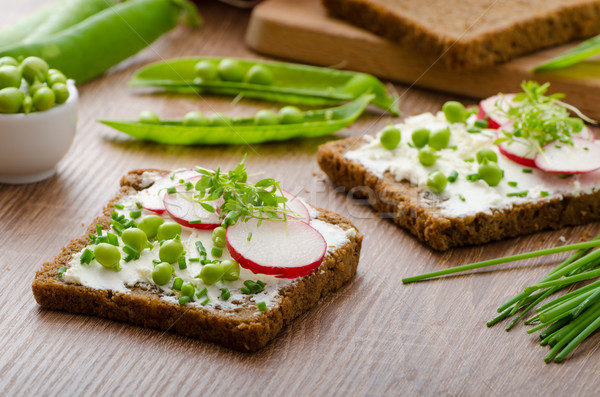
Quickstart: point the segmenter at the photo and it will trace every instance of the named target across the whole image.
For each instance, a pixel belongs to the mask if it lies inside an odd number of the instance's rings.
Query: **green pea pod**
[[[136,0],[125,2],[104,10],[63,31],[45,39],[33,43],[14,46],[0,50],[0,56],[37,56],[45,59],[51,67],[61,70],[64,74],[80,83],[96,77],[116,64],[141,50],[175,26],[182,10],[181,3],[173,0]]]
[[[18,20],[13,24],[6,27],[0,30],[0,48],[1,48],[17,44],[26,38],[31,32],[33,27],[37,26],[42,23],[62,6],[63,2],[59,2],[45,6],[28,15],[23,18]]]
[[[254,118],[244,118],[232,119],[230,125],[224,126],[186,126],[180,121],[167,121],[156,124],[143,123],[132,121],[102,120],[104,124],[138,139],[156,142],[165,144],[190,145],[202,144],[206,145],[227,144],[250,144],[299,138],[311,138],[331,134],[353,123],[360,115],[373,98],[373,95],[364,95],[353,101],[338,107],[310,111],[304,112],[304,122],[295,124],[259,125],[254,125]]]
[[[212,57],[197,57],[193,58],[182,58],[151,64],[139,70],[130,82],[131,86],[151,86],[163,88],[167,90],[186,93],[202,92],[235,96],[240,94],[246,97],[287,103],[317,106],[335,104],[356,99],[367,92],[374,95],[373,104],[395,115],[399,115],[398,100],[397,95],[389,94],[380,80],[368,74],[306,65],[232,58],[236,60],[244,73],[248,72],[252,66],[261,65],[271,73],[273,78],[272,84],[254,84],[242,81],[204,80],[196,78],[195,65],[201,61],[211,62],[215,67],[224,59]]]
[[[66,29],[101,11],[117,4],[120,0],[65,0],[61,6],[52,13],[43,21],[38,25],[29,26],[35,28],[22,42],[23,44],[30,43],[41,40]]]

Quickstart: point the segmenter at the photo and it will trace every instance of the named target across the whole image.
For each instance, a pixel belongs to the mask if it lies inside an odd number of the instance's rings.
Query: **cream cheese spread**
[[[574,196],[595,192],[600,188],[600,171],[570,176],[565,178],[536,169],[529,169],[510,160],[500,154],[494,142],[496,130],[486,129],[479,133],[470,133],[466,130],[475,122],[475,116],[471,116],[466,123],[449,123],[442,111],[436,114],[426,113],[409,117],[403,123],[396,125],[401,133],[401,142],[394,150],[387,150],[381,145],[379,137],[365,136],[367,143],[345,153],[345,157],[361,164],[370,172],[381,178],[386,172],[392,175],[397,182],[406,181],[419,187],[419,199],[426,205],[436,207],[443,216],[459,217],[508,209],[518,203],[543,200],[570,195]],[[451,130],[451,135],[448,147],[438,151],[439,157],[433,166],[423,166],[418,160],[418,150],[410,145],[412,132],[419,128],[426,128],[433,132],[447,127]],[[478,173],[478,163],[474,160],[476,152],[483,147],[490,148],[497,153],[499,166],[504,172],[504,176],[499,185],[491,188],[484,180],[470,181],[465,176]],[[439,170],[447,176],[453,171],[459,172],[455,183],[449,183],[441,194],[432,194],[426,186],[427,175],[434,170]],[[522,197],[509,195],[526,191],[526,196]]]
[[[247,299],[254,303],[265,302],[268,308],[278,304],[280,289],[293,283],[297,279],[285,279],[263,274],[256,274],[242,267],[237,281],[219,281],[212,285],[205,285],[201,278],[195,278],[203,268],[200,262],[190,262],[189,258],[199,258],[199,254],[195,245],[196,241],[201,241],[207,252],[207,259],[232,259],[226,247],[223,251],[221,258],[212,257],[211,250],[214,246],[212,239],[212,230],[202,230],[183,227],[181,239],[186,255],[187,269],[181,269],[175,263],[173,276],[194,284],[196,291],[207,288],[207,295],[189,302],[188,305],[198,305],[208,297],[210,301],[203,307],[223,309],[225,313],[230,312]],[[152,281],[153,261],[159,259],[159,243],[155,241],[153,249],[143,249],[139,259],[120,263],[121,271],[116,271],[105,268],[95,260],[88,264],[81,264],[80,260],[83,250],[73,255],[67,270],[62,276],[62,281],[82,285],[96,289],[107,289],[123,293],[129,293],[129,288],[139,283],[154,286],[163,291],[162,299],[176,303],[179,297],[176,291],[171,290],[172,282],[159,287]],[[346,230],[315,218],[319,212],[313,207],[307,204],[311,218],[310,225],[322,234],[327,244],[328,252],[332,252],[348,243],[356,232],[353,228]],[[242,294],[241,289],[245,280],[260,280],[266,284],[262,292],[249,295]],[[138,209],[136,205],[138,195],[145,194],[141,191],[120,201],[124,208],[115,211],[129,217],[130,212]],[[145,172],[142,176],[143,183],[147,186],[161,176],[156,173]],[[230,298],[226,301],[221,298],[221,288],[227,288],[230,292]],[[122,258],[128,256],[122,251],[123,243],[119,236],[119,248]],[[142,210],[143,215],[155,214],[153,212]],[[170,219],[166,211],[162,216],[166,220]]]

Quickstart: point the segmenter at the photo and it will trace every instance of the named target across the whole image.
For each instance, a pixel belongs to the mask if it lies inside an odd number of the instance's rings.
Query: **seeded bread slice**
[[[522,54],[568,42],[580,38],[589,37],[600,33],[600,0],[503,0],[499,1],[485,0],[467,0],[459,1],[435,0],[322,0],[329,13],[373,32],[403,46],[415,49],[434,61],[439,57],[441,62],[451,69],[475,69],[503,62]]]
[[[558,229],[566,226],[582,224],[600,220],[600,192],[561,197],[550,197],[517,204],[507,210],[495,210],[490,213],[478,213],[471,216],[451,217],[442,215],[436,208],[436,202],[429,191],[420,191],[417,186],[405,181],[397,182],[391,174],[386,173],[382,179],[370,172],[360,164],[343,156],[347,151],[356,149],[367,142],[363,137],[329,142],[319,147],[317,157],[320,168],[326,173],[334,184],[343,187],[355,197],[368,199],[369,203],[376,211],[410,232],[422,242],[437,250],[442,251],[458,246],[479,244],[540,231],[546,229]]]
[[[243,301],[232,312],[222,309],[188,305],[184,306],[161,299],[161,293],[158,288],[148,285],[138,284],[127,293],[96,289],[67,283],[58,278],[58,270],[69,263],[73,255],[89,244],[88,234],[71,241],[51,262],[45,263],[37,273],[32,288],[36,301],[45,308],[98,316],[131,323],[154,329],[173,331],[181,335],[219,343],[229,348],[241,351],[253,351],[263,347],[278,334],[283,327],[318,303],[320,299],[337,290],[351,279],[356,272],[361,248],[362,236],[348,220],[332,212],[319,209],[317,218],[346,230],[353,228],[356,232],[345,245],[332,252],[327,252],[321,265],[312,274],[298,279],[280,290],[281,301],[278,305],[263,312],[258,312],[255,304]],[[95,233],[95,224],[101,224],[105,230],[110,227],[111,213],[114,209],[113,204],[121,198],[147,187],[142,185],[142,172],[155,170],[136,170],[123,177],[119,194],[103,209],[103,214],[90,225],[87,233]]]

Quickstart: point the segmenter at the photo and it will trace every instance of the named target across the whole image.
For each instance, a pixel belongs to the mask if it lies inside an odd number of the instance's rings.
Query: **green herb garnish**
[[[178,301],[181,306],[185,305],[190,302],[191,298],[188,296],[181,296]]]
[[[82,254],[80,258],[80,263],[83,264],[90,264],[91,262],[95,257],[93,251],[87,248],[82,252]]]
[[[461,194],[458,195],[458,196],[461,201],[465,202],[466,200],[466,198]]]
[[[185,256],[180,256],[178,260],[179,269],[182,270],[186,269],[187,267],[186,260]]]
[[[173,283],[172,288],[174,290],[181,290],[181,288],[183,285],[183,279],[179,278],[175,278]]]
[[[124,205],[119,203],[115,203],[114,206],[115,208],[120,210],[124,209]]]
[[[509,197],[526,197],[528,194],[528,190],[523,191],[509,193],[508,192],[506,196]]]
[[[266,285],[265,283],[259,280],[255,282],[251,280],[248,280],[244,281],[244,286],[240,289],[243,294],[254,294],[258,293],[262,291]]]
[[[57,273],[58,278],[62,278],[62,276],[67,270],[67,268],[68,267],[64,266],[60,268],[59,269]]]
[[[579,63],[592,56],[600,53],[600,36],[596,36],[583,42],[575,47],[552,59],[532,69],[532,72],[536,72],[546,70],[550,70],[564,68]]]
[[[257,303],[257,307],[259,311],[265,311],[267,310],[267,306],[265,302],[263,301]]]
[[[205,287],[203,288],[199,291],[196,293],[196,297],[199,298],[207,294],[207,288]]]
[[[549,195],[550,194],[546,191],[540,191],[540,196],[545,197]]]
[[[514,181],[510,181],[509,180],[508,185],[512,187],[517,187],[518,183]]]
[[[227,301],[230,297],[230,293],[229,289],[225,288],[221,288],[221,298],[222,300]]]
[[[522,168],[522,173],[532,173],[533,171],[532,169],[524,168],[523,170]]]

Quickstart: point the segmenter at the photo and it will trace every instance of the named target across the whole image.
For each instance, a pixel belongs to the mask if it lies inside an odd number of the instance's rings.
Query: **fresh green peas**
[[[186,114],[183,119],[183,123],[186,125],[193,126],[198,126],[207,125],[208,121],[206,117],[200,112],[196,111],[191,111]]]
[[[23,113],[28,114],[33,110],[33,100],[31,96],[30,95],[26,95],[23,100],[22,105],[22,107]]]
[[[151,124],[155,124],[160,123],[160,120],[158,116],[154,112],[147,110],[141,112],[139,118],[139,122],[144,123]]]
[[[441,172],[437,170],[435,170],[428,175],[427,180],[427,185],[430,190],[435,193],[439,193],[443,192],[446,187],[447,183],[447,179],[445,175]]]
[[[434,165],[438,157],[435,150],[430,147],[426,146],[428,147],[424,147],[419,150],[419,156],[418,154],[419,162],[424,166],[430,166]]]
[[[67,77],[62,74],[54,73],[56,74],[49,74],[48,77],[47,82],[48,86],[53,86],[58,83],[66,84],[67,82]]]
[[[183,284],[181,288],[181,294],[190,298],[193,298],[195,293],[195,288],[193,283],[189,282],[184,284]]]
[[[226,230],[224,227],[220,226],[213,229],[212,236],[213,242],[216,237],[221,237],[219,238],[225,239],[226,235]]]
[[[142,230],[138,228],[128,228],[123,231],[121,236],[123,243],[131,247],[140,252],[147,246],[148,240],[146,233]]]
[[[103,267],[113,269],[117,267],[121,258],[120,252],[116,246],[106,243],[99,243],[94,250],[94,254],[95,258]]]
[[[0,89],[0,113],[17,113],[21,107],[24,97],[24,95],[18,88],[12,87]]]
[[[230,81],[239,82],[243,81],[244,77],[244,73],[238,61],[232,59],[226,58],[221,60],[218,66],[218,73],[223,80]]]
[[[206,61],[199,61],[194,68],[196,75],[204,81],[218,80],[218,71],[216,66],[212,62]]]
[[[179,258],[182,254],[184,250],[183,245],[180,240],[178,235],[175,239],[166,241],[160,248],[159,253],[159,259],[164,262],[173,263],[177,262]]]
[[[40,87],[33,95],[33,104],[36,109],[40,111],[48,110],[54,106],[56,100],[54,92],[50,88],[46,87]]]
[[[459,102],[455,101],[448,101],[443,105],[442,109],[444,113],[447,120],[451,123],[457,123],[465,121],[467,112],[463,104]]]
[[[48,86],[44,83],[36,79],[33,82],[29,83],[29,93],[30,95],[34,95],[36,91],[43,87],[47,87]]]
[[[279,123],[279,118],[277,114],[272,111],[267,109],[264,109],[257,112],[254,118],[254,121],[256,125],[274,125]]]
[[[138,228],[145,232],[145,233],[149,239],[154,238],[157,234],[159,226],[164,223],[164,219],[157,215],[147,215],[142,218],[138,223]]]
[[[214,126],[227,126],[231,123],[231,119],[226,115],[221,113],[214,113],[210,118],[210,124]]]
[[[18,67],[19,65],[18,61],[14,58],[9,56],[5,56],[0,58],[0,66],[8,65]]]
[[[265,67],[261,65],[253,65],[248,71],[245,78],[245,81],[252,84],[269,85],[273,84],[273,76],[270,70]]]
[[[447,147],[450,139],[450,131],[447,127],[440,130],[431,133],[428,144],[433,148],[437,150],[443,149]]]
[[[415,147],[420,148],[424,147],[428,143],[430,134],[430,130],[429,130],[425,128],[421,128],[414,130],[411,137],[413,143]]]
[[[182,231],[182,227],[180,224],[173,222],[165,222],[158,227],[157,232],[156,238],[159,240],[169,240],[174,239],[177,235],[181,235]]]
[[[279,116],[280,116],[282,124],[296,124],[304,122],[304,115],[301,110],[294,106],[286,106],[281,108],[279,112]]]
[[[213,243],[214,241],[215,246],[221,249],[226,247],[226,240],[220,237],[215,237],[217,238],[213,238]]]
[[[52,91],[54,92],[56,101],[57,104],[61,104],[65,103],[68,99],[70,94],[69,93],[68,87],[63,83],[55,83],[52,87]]]
[[[240,271],[240,267],[239,263],[232,259],[228,259],[221,262],[221,267],[223,272],[222,279],[228,281],[236,281],[239,277]]]
[[[496,162],[491,162],[486,159],[483,160],[479,167],[478,172],[480,179],[484,180],[489,186],[497,186],[500,182],[503,176],[502,170]]]
[[[34,80],[45,81],[47,77],[49,68],[48,64],[42,58],[31,56],[24,59],[20,65],[22,74],[25,79],[29,82],[33,82]]]
[[[211,285],[215,283],[220,280],[223,275],[223,271],[222,267],[216,264],[207,264],[202,267],[201,273],[197,277],[201,278],[204,284]]]
[[[152,272],[152,278],[155,284],[159,285],[163,285],[168,284],[172,277],[173,269],[171,265],[167,263],[163,262],[155,266]]]
[[[478,150],[476,154],[476,158],[478,163],[482,163],[485,158],[489,161],[493,162],[497,162],[497,155],[492,149],[486,148],[482,148]]]
[[[0,66],[0,89],[10,87],[14,87],[19,88],[21,84],[21,72],[17,67],[9,65]]]
[[[385,149],[390,150],[395,149],[398,145],[401,139],[401,134],[399,129],[395,126],[389,125],[384,128],[380,136],[380,140],[381,144]]]

